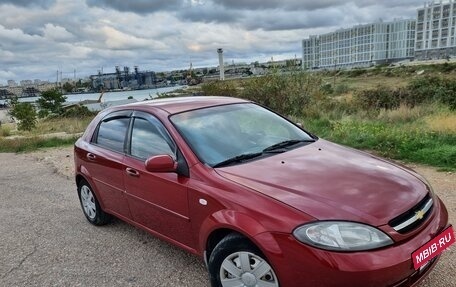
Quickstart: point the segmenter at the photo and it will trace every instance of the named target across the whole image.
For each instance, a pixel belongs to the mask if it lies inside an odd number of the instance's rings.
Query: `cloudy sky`
[[[310,35],[327,32],[343,27],[382,20],[387,21],[396,18],[414,18],[418,7],[423,5],[423,0],[283,0],[0,0],[0,85],[5,85],[7,80],[37,79],[55,81],[57,69],[63,72],[63,77],[72,78],[75,69],[78,77],[94,74],[101,68],[106,72],[113,72],[115,66],[139,66],[141,70],[163,71],[188,67],[191,61],[195,67],[217,65],[217,47],[224,47],[226,61],[243,62],[266,61],[273,57],[277,59],[301,57],[300,40]]]

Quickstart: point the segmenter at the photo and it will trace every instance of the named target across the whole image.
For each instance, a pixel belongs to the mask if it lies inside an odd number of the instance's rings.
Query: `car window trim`
[[[156,126],[158,130],[162,129],[165,133],[165,134],[168,139],[164,138],[166,142],[171,145],[170,148],[173,152],[173,156],[177,159],[178,153],[178,147],[175,141],[163,123],[156,117],[152,114],[140,111],[134,111],[131,115],[131,119],[128,132],[126,139],[126,143],[125,147],[126,155],[144,161],[148,159],[141,158],[137,157],[131,154],[131,144],[133,128],[134,123],[135,119],[142,119],[148,122],[153,125],[159,124],[159,126]]]
[[[190,177],[190,173],[187,161],[184,156],[176,142],[176,141],[169,132],[167,128],[159,118],[150,113],[142,111],[133,111],[130,116],[130,122],[128,128],[126,139],[125,148],[125,156],[140,161],[144,162],[148,159],[139,158],[131,154],[131,140],[133,129],[134,119],[139,118],[143,119],[153,124],[155,124],[148,119],[151,119],[161,125],[168,137],[174,147],[174,156],[178,164],[178,168],[176,172],[180,175],[188,178]]]
[[[126,153],[126,148],[125,144],[126,142],[126,138],[128,135],[132,119],[131,118],[131,114],[134,112],[131,110],[122,110],[120,111],[115,111],[104,116],[99,122],[92,136],[90,143],[91,144],[96,146],[116,153],[125,155]],[[102,123],[117,119],[124,119],[122,118],[126,118],[130,121],[129,122],[127,126],[127,130],[125,136],[124,135],[123,151],[114,150],[114,149],[98,144],[98,141],[99,129]]]

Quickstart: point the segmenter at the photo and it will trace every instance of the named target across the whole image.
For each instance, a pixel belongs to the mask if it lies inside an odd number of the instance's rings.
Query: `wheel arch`
[[[271,252],[277,252],[281,253],[280,247],[272,236],[266,236],[270,234],[261,223],[245,214],[233,211],[224,210],[216,213],[206,220],[201,230],[210,230],[207,232],[200,232],[200,245],[204,253],[204,258],[206,266],[212,252],[218,243],[229,234],[236,233],[243,237],[262,252],[264,256],[269,257],[264,253]],[[209,224],[213,228],[203,228]],[[262,240],[267,238],[267,240]]]
[[[105,208],[105,206],[102,199],[99,195],[98,191],[95,186],[93,182],[91,181],[89,177],[82,173],[77,173],[75,177],[75,180],[77,188],[79,188],[79,185],[82,180],[86,181],[90,186],[92,191],[94,194],[96,198],[102,209],[103,211]],[[79,197],[79,193],[78,191],[78,195]]]

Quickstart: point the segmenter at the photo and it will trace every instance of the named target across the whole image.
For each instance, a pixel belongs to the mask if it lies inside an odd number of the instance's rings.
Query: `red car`
[[[416,257],[422,266],[414,269],[412,253],[434,238],[438,239],[449,226],[447,210],[426,181],[413,171],[369,154],[332,143],[312,135],[287,119],[257,104],[242,99],[219,97],[190,97],[149,101],[110,108],[99,113],[75,145],[76,184],[83,211],[89,222],[96,225],[106,224],[112,215],[201,257],[207,264],[212,286],[283,287],[322,286],[414,286],[428,274],[438,261],[438,253],[431,254],[431,250]]]

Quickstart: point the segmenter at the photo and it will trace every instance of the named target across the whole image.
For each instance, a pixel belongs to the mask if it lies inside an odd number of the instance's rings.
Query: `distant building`
[[[9,91],[6,89],[0,89],[0,100],[4,100],[9,98],[14,95],[15,94],[13,94]]]
[[[456,55],[456,43],[455,39],[456,33],[456,2],[452,0],[448,2],[433,2],[425,4],[423,8],[417,10],[417,24],[415,46],[415,57],[420,60],[445,58]]]
[[[29,80],[22,80],[21,79],[20,84],[22,87],[26,87],[33,86],[34,82],[33,84],[33,81]]]
[[[9,80],[7,81],[8,87],[17,87],[18,86],[17,83],[13,80]]]
[[[156,84],[156,76],[155,72],[151,71],[140,71],[136,65],[133,72],[130,72],[130,69],[126,66],[122,71],[117,65],[115,73],[102,73],[100,72],[96,75],[91,75],[90,80],[92,84],[92,88],[96,90],[100,90],[102,89],[106,90],[127,89],[152,88]]]
[[[414,54],[415,28],[417,22],[411,18],[406,20],[395,20],[391,22],[380,22],[356,26],[320,35],[310,36],[309,38],[302,41],[302,54],[303,52],[302,67],[305,69],[328,68],[341,68],[364,67],[381,63],[398,61],[413,58]]]
[[[41,84],[36,86],[37,89],[41,92],[48,91],[46,90],[51,90],[56,88],[56,84],[54,83],[50,83],[47,81],[41,81]]]

